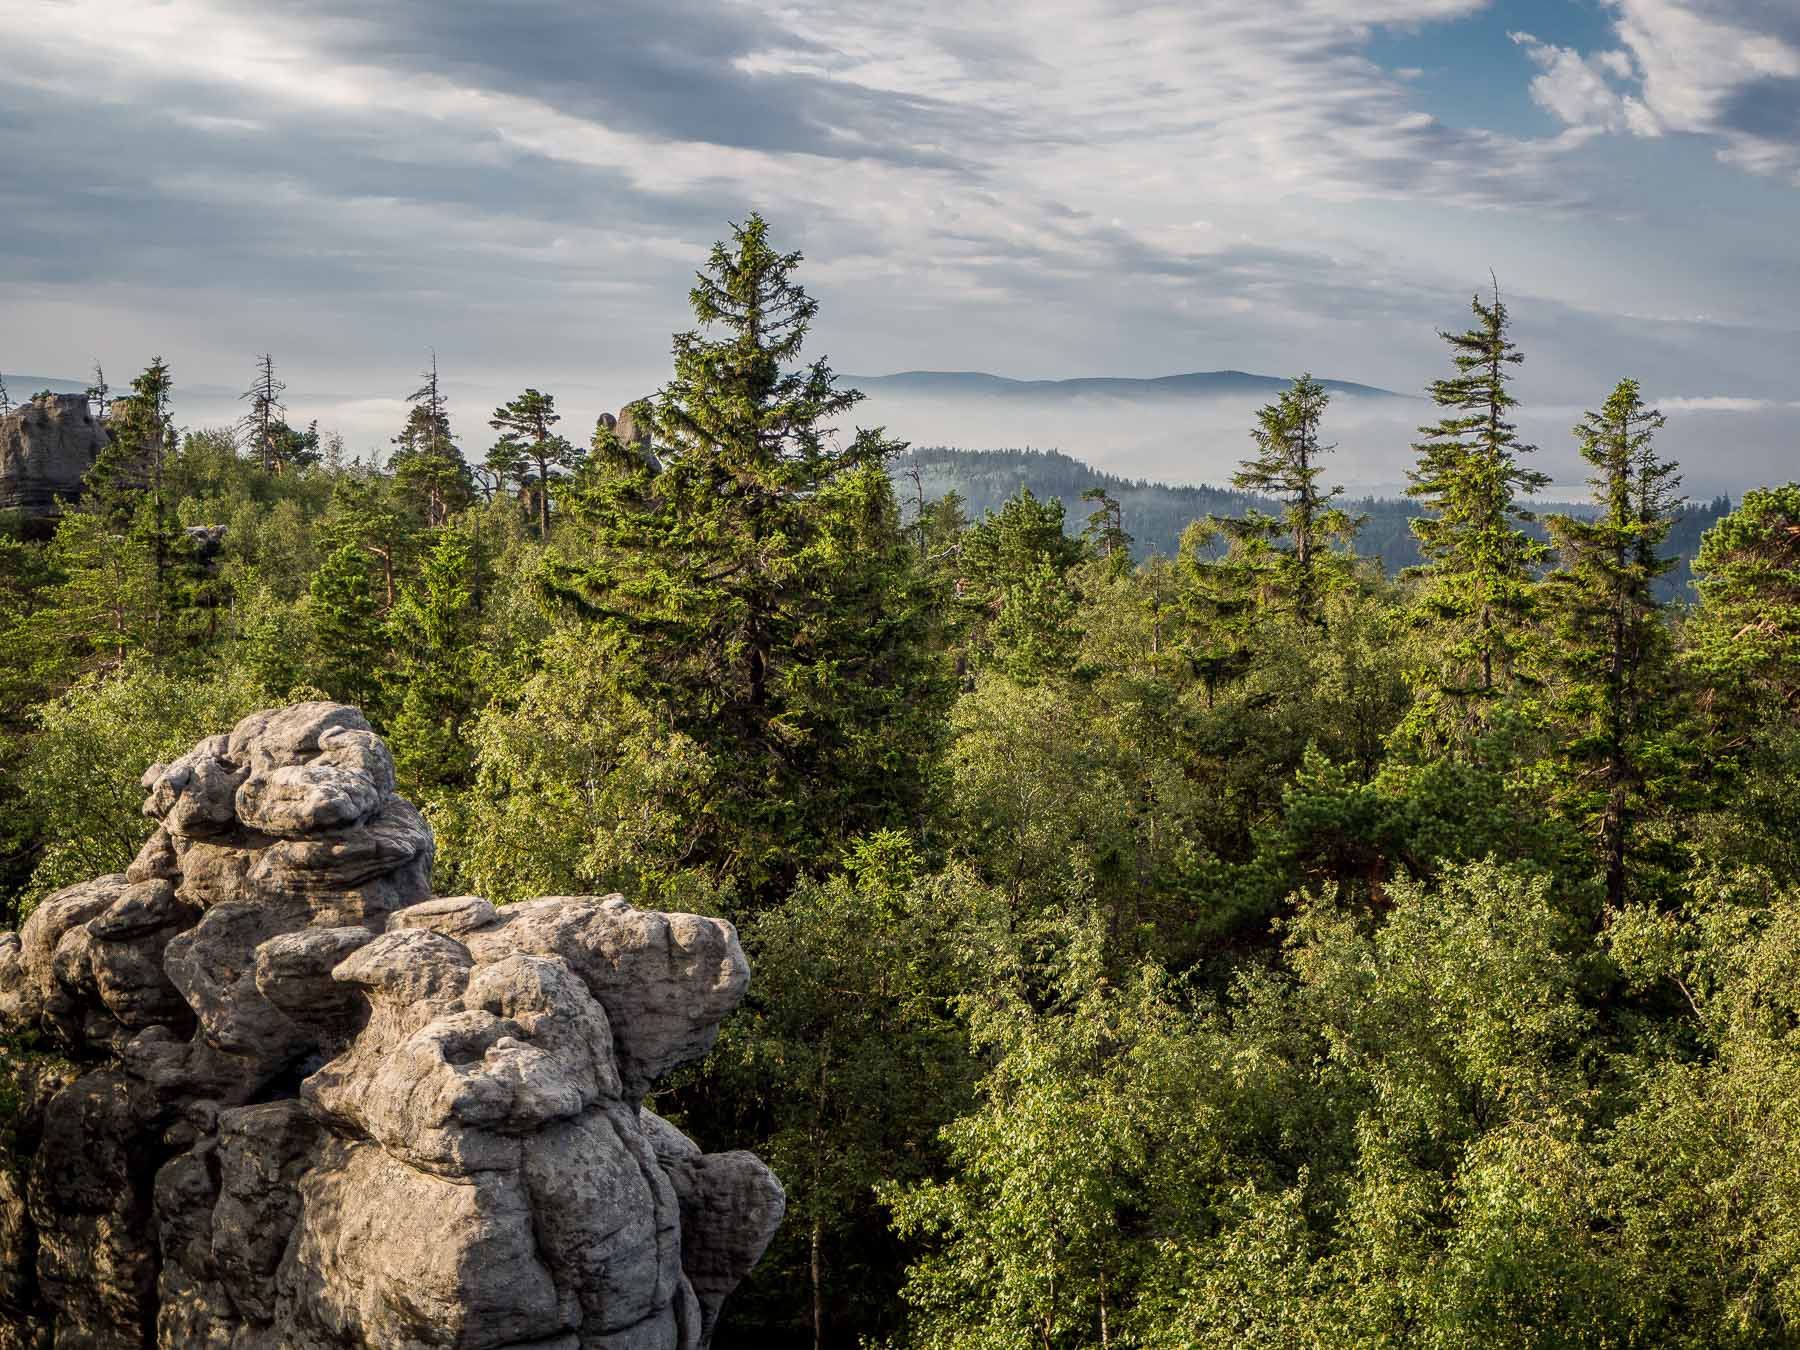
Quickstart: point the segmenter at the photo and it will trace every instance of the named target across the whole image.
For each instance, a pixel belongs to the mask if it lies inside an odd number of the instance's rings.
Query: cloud
[[[1522,47],[1543,72],[1532,80],[1530,90],[1532,100],[1570,127],[1590,131],[1629,131],[1640,136],[1652,137],[1661,135],[1661,125],[1642,100],[1615,87],[1634,78],[1631,56],[1622,50],[1606,51],[1586,58],[1573,49],[1544,43],[1528,32],[1513,32],[1508,36]]]
[[[1800,402],[1794,401],[1716,395],[1712,396],[1675,396],[1653,401],[1654,406],[1665,413],[1758,413],[1800,408]]]
[[[390,398],[411,388],[426,346],[438,347],[457,407],[472,417],[527,382],[564,392],[573,426],[659,382],[693,270],[727,222],[756,207],[808,258],[803,277],[823,304],[815,348],[858,370],[958,363],[1032,377],[1229,367],[1318,373],[1412,390],[1442,362],[1434,327],[1459,321],[1469,291],[1497,265],[1520,314],[1569,320],[1532,336],[1534,398],[1576,400],[1626,362],[1647,376],[1770,395],[1800,279],[1782,272],[1787,238],[1698,252],[1678,229],[1643,244],[1668,208],[1601,157],[1605,131],[1677,130],[1675,78],[1625,37],[1591,57],[1531,39],[1540,99],[1566,132],[1524,137],[1432,115],[1432,78],[1376,63],[1382,30],[1428,31],[1491,10],[1494,0],[1192,0],[1178,5],[1119,0],[960,0],[620,0],[616,3],[296,0],[277,15],[251,0],[0,0],[10,62],[0,96],[0,298],[10,362],[78,374],[95,350],[119,372],[162,350],[183,380],[229,383],[254,351],[275,351],[296,401],[383,446]],[[1772,142],[1784,117],[1778,62],[1765,61],[1714,114]],[[1742,337],[1614,321],[1627,300],[1634,311],[1721,314]],[[1718,295],[1705,283],[1733,267],[1751,279]]]
[[[1626,132],[1646,138],[1679,131],[1718,139],[1721,160],[1755,174],[1784,178],[1800,187],[1800,10],[1782,0],[1609,0],[1620,48],[1586,56],[1523,33],[1512,34],[1543,72],[1531,81],[1532,98],[1571,128],[1589,132]]]

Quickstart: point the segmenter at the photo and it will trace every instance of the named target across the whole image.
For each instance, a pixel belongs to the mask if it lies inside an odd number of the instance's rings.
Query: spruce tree
[[[1258,454],[1242,462],[1231,483],[1241,490],[1275,497],[1284,503],[1278,527],[1288,542],[1274,562],[1279,574],[1279,587],[1294,617],[1302,623],[1324,625],[1323,601],[1330,584],[1329,541],[1351,537],[1362,523],[1331,504],[1344,490],[1338,486],[1321,490],[1321,455],[1334,447],[1321,443],[1320,426],[1331,395],[1309,374],[1303,374],[1273,402],[1260,409],[1251,435]],[[1249,530],[1273,538],[1269,519],[1260,513],[1251,512]]]
[[[566,439],[552,430],[561,419],[552,396],[529,387],[520,396],[496,409],[489,423],[502,434],[488,460],[488,467],[500,477],[518,482],[527,500],[534,506],[540,540],[549,540],[551,525],[550,488],[553,480],[580,466],[584,456]]]
[[[796,365],[817,307],[793,276],[801,256],[773,248],[766,223],[754,214],[714,249],[689,298],[701,328],[675,336],[673,375],[648,409],[656,453],[647,456],[602,425],[596,432],[594,460],[571,496],[572,508],[593,530],[597,561],[548,569],[550,587],[592,622],[627,693],[701,748],[710,761],[713,802],[693,823],[693,854],[756,898],[782,892],[798,870],[825,863],[851,838],[876,828],[914,823],[924,805],[945,685],[929,645],[934,611],[903,528],[884,463],[899,447],[879,430],[859,430],[842,442],[830,430],[862,397],[838,386],[826,360]]]
[[[1653,436],[1665,424],[1661,413],[1645,406],[1636,381],[1623,380],[1598,412],[1589,412],[1575,429],[1584,459],[1594,468],[1590,481],[1599,512],[1595,517],[1553,516],[1547,521],[1562,566],[1548,578],[1558,621],[1558,661],[1563,675],[1553,707],[1563,725],[1556,790],[1566,812],[1594,830],[1602,860],[1608,901],[1615,907],[1624,902],[1634,823],[1644,808],[1669,789],[1680,760],[1666,734],[1672,717],[1673,651],[1670,632],[1655,592],[1655,582],[1675,564],[1661,549],[1681,510],[1676,465],[1657,456]]]
[[[149,646],[154,654],[164,654],[169,625],[183,579],[178,573],[176,550],[177,529],[165,493],[165,472],[177,449],[179,435],[170,415],[172,380],[169,368],[159,355],[131,384],[132,393],[113,402],[108,425],[109,439],[88,477],[84,503],[124,538],[125,546],[143,550],[150,560],[155,614]]]
[[[472,500],[471,472],[454,438],[440,381],[436,353],[431,353],[431,364],[422,377],[424,382],[407,400],[412,405],[405,425],[392,442],[397,447],[388,466],[404,495],[412,501],[428,527],[439,527]]]
[[[1028,681],[1069,670],[1081,635],[1074,621],[1077,602],[1069,572],[1088,555],[1082,542],[1065,534],[1065,506],[1059,498],[1040,499],[1026,486],[966,531],[960,539],[955,586],[970,663],[975,669],[995,663],[1016,678]]]
[[[315,664],[312,674],[333,699],[358,706],[374,720],[380,721],[383,670],[386,653],[380,613],[364,557],[354,546],[342,545],[327,555],[309,585]]]
[[[1748,491],[1736,508],[1705,533],[1694,565],[1700,602],[1686,630],[1688,662],[1705,683],[1710,716],[1725,748],[1740,750],[1763,729],[1792,729],[1800,717],[1800,484],[1790,483]]]
[[[472,775],[475,757],[466,735],[478,703],[477,626],[474,599],[474,561],[468,540],[444,531],[423,561],[417,585],[407,590],[391,613],[387,625],[398,660],[399,707],[389,731],[402,789],[421,801],[445,789],[465,786]]]
[[[1496,285],[1491,305],[1473,296],[1474,327],[1460,333],[1439,333],[1450,348],[1456,375],[1433,381],[1429,393],[1446,415],[1420,430],[1417,467],[1409,471],[1408,495],[1421,499],[1427,513],[1411,523],[1425,559],[1420,610],[1441,634],[1439,662],[1420,707],[1454,740],[1477,730],[1485,719],[1480,709],[1531,678],[1526,659],[1530,625],[1535,612],[1535,572],[1549,552],[1519,527],[1534,518],[1518,501],[1549,483],[1548,475],[1524,467],[1518,459],[1536,448],[1521,441],[1508,414],[1518,405],[1508,386],[1524,357],[1508,335],[1509,314]]]

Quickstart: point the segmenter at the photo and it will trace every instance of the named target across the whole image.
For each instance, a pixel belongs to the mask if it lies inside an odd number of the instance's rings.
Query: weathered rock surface
[[[80,394],[51,394],[30,400],[0,418],[0,510],[19,511],[36,518],[52,517],[59,509],[59,502],[78,496],[85,477],[107,440],[104,430],[92,414],[87,398]]]
[[[157,1347],[697,1350],[709,1343],[722,1301],[755,1264],[781,1220],[786,1200],[772,1173],[749,1153],[707,1154],[640,1104],[655,1078],[706,1053],[750,978],[734,929],[722,920],[638,911],[619,897],[551,897],[498,909],[481,897],[430,897],[431,833],[413,806],[396,796],[391,756],[354,708],[316,702],[256,714],[143,777],[156,830],[127,872],[67,889],[41,903],[18,934],[0,934],[0,1031],[37,1037],[63,1058],[24,1064],[17,1138],[29,1161],[19,1176],[0,1168],[0,1347]]]

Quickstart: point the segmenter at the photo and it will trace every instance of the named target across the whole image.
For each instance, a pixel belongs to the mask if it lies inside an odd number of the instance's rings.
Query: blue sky
[[[1702,491],[1792,475],[1800,290],[1800,7],[1791,0],[1039,0],[531,1],[313,0],[0,0],[8,48],[0,96],[0,369],[79,376],[96,356],[119,378],[158,352],[171,359],[192,421],[223,418],[257,351],[274,352],[296,413],[342,429],[355,449],[382,445],[433,346],[474,444],[483,442],[486,409],[528,382],[560,393],[575,425],[660,383],[692,270],[728,221],[756,208],[809,257],[805,276],[823,306],[816,342],[843,371],[966,368],[1036,378],[1228,368],[1323,375],[1416,391],[1443,366],[1435,329],[1462,323],[1471,290],[1498,273],[1529,358],[1519,386],[1552,473],[1575,481],[1566,428],[1623,374],[1638,377],[1671,413],[1670,441]],[[1228,418],[1187,446],[1179,433],[981,426],[981,438],[1055,443],[1131,472],[1215,478],[1236,445]],[[1407,429],[1362,425],[1345,438],[1346,478],[1371,487],[1398,480]],[[878,410],[913,440],[976,438],[927,409]]]

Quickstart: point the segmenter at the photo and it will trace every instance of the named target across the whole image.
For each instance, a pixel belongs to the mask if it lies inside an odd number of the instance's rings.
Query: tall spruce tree
[[[478,705],[478,626],[474,595],[475,563],[469,541],[445,530],[422,563],[417,584],[404,593],[387,620],[397,659],[398,710],[389,729],[401,788],[417,800],[427,800],[443,790],[466,786],[473,773],[474,757],[466,732]]]
[[[1519,527],[1534,518],[1518,501],[1550,483],[1549,475],[1523,467],[1518,458],[1536,448],[1521,441],[1508,415],[1518,404],[1508,387],[1523,356],[1509,336],[1509,315],[1496,283],[1491,304],[1473,296],[1474,327],[1460,333],[1439,333],[1449,346],[1456,375],[1433,381],[1429,393],[1446,415],[1420,430],[1417,466],[1408,472],[1408,495],[1421,499],[1427,513],[1411,523],[1425,561],[1421,612],[1442,634],[1440,659],[1421,700],[1421,712],[1435,716],[1440,731],[1454,741],[1478,730],[1485,718],[1483,708],[1531,677],[1525,661],[1535,604],[1535,574],[1549,550]]]
[[[383,672],[387,651],[381,618],[365,557],[356,547],[346,544],[328,554],[310,581],[310,611],[315,642],[313,674],[330,697],[357,706],[379,723],[381,717]]]
[[[165,651],[168,627],[181,578],[177,573],[176,544],[177,531],[165,491],[165,473],[178,448],[179,434],[169,413],[173,382],[168,366],[159,355],[132,383],[130,394],[113,402],[108,423],[109,438],[87,480],[86,504],[123,537],[124,546],[140,549],[150,558],[154,615],[149,647],[158,656]]]
[[[442,526],[454,512],[469,504],[473,494],[470,470],[454,438],[439,378],[438,361],[434,350],[421,386],[406,400],[412,405],[404,428],[392,439],[396,448],[389,466],[404,495],[412,501],[429,527]]]
[[[689,297],[700,329],[675,336],[673,376],[649,408],[656,453],[647,456],[603,426],[596,430],[595,460],[571,497],[572,508],[593,530],[598,559],[590,566],[552,566],[548,584],[595,625],[628,692],[701,748],[710,761],[713,799],[704,818],[692,820],[693,852],[753,901],[783,892],[797,871],[824,864],[857,834],[916,821],[924,803],[946,688],[928,640],[934,614],[883,466],[899,447],[879,430],[860,430],[843,442],[830,429],[862,396],[839,387],[826,360],[796,366],[817,306],[794,278],[801,254],[776,251],[763,218],[753,215],[714,248]]]
[[[1653,438],[1665,423],[1661,413],[1645,405],[1637,382],[1627,379],[1575,428],[1599,513],[1591,518],[1560,514],[1547,520],[1561,566],[1548,579],[1557,614],[1558,662],[1563,677],[1552,705],[1566,732],[1559,742],[1556,792],[1570,816],[1593,829],[1602,859],[1608,901],[1615,907],[1625,902],[1634,823],[1647,803],[1665,795],[1679,774],[1680,757],[1665,735],[1672,716],[1673,645],[1654,583],[1675,564],[1661,549],[1682,505],[1676,464],[1658,458]]]
[[[1237,489],[1276,497],[1285,504],[1277,525],[1260,513],[1251,513],[1251,528],[1267,532],[1277,528],[1288,541],[1274,561],[1278,574],[1278,587],[1295,618],[1304,623],[1324,624],[1323,595],[1329,587],[1330,541],[1351,537],[1362,522],[1331,504],[1344,490],[1338,486],[1321,490],[1321,456],[1334,447],[1322,443],[1319,430],[1331,395],[1309,374],[1302,374],[1270,404],[1260,409],[1251,435],[1258,452],[1243,462],[1231,481]]]
[[[517,481],[537,520],[540,540],[549,540],[551,528],[550,488],[553,481],[580,466],[584,456],[565,438],[552,430],[561,419],[553,396],[528,387],[521,395],[496,409],[489,424],[502,433],[488,460],[488,468],[501,478]]]

